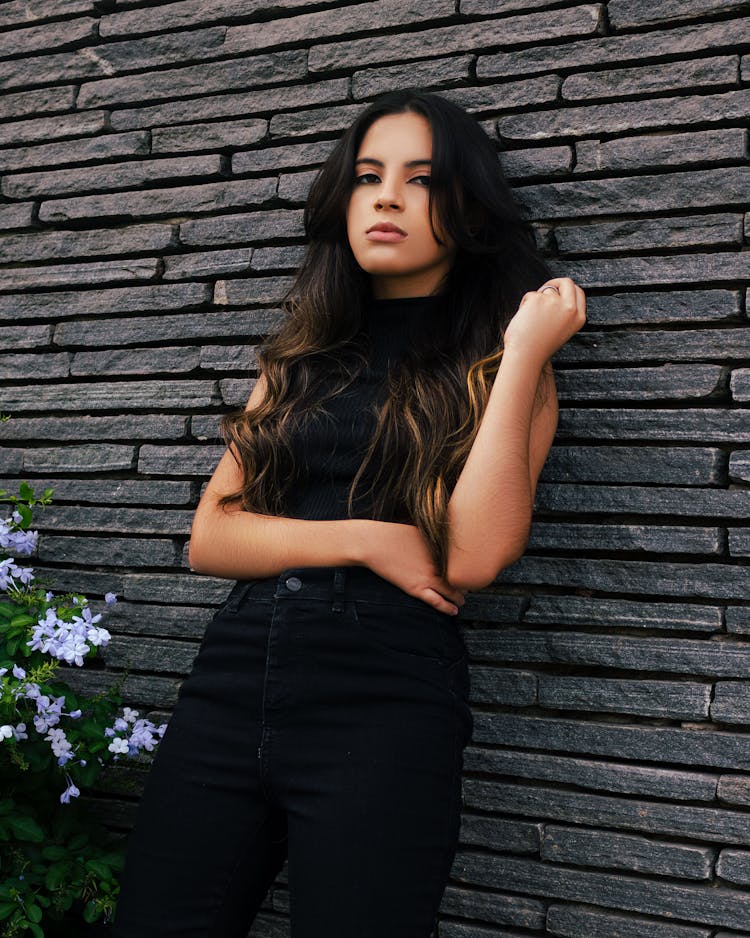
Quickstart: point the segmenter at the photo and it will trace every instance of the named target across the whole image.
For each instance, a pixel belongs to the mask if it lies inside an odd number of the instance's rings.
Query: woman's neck
[[[374,296],[385,299],[408,298],[433,294],[443,289],[448,275],[455,259],[454,252],[447,256],[423,269],[410,272],[391,273],[372,273],[369,278],[370,287]]]

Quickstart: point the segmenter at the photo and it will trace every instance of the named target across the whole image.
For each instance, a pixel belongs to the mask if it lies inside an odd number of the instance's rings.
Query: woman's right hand
[[[402,523],[367,520],[362,530],[363,536],[359,553],[362,564],[410,595],[422,600],[442,612],[455,615],[465,601],[464,593],[438,575],[426,541],[416,526]]]

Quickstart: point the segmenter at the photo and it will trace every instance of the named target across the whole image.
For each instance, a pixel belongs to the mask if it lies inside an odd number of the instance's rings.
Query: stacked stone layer
[[[231,583],[190,573],[186,556],[193,510],[220,455],[219,417],[246,402],[257,374],[257,342],[279,322],[278,302],[302,254],[302,211],[309,184],[340,133],[373,97],[389,88],[420,84],[470,109],[498,142],[499,159],[556,275],[573,277],[588,293],[588,325],[555,358],[562,412],[556,442],[541,479],[528,553],[465,607],[476,734],[466,754],[461,842],[441,909],[438,938],[730,938],[750,934],[750,371],[747,114],[750,109],[750,19],[746,0],[570,2],[566,0],[323,0],[128,2],[117,0],[8,0],[0,6],[0,411],[0,486],[15,492],[20,481],[55,489],[54,503],[34,518],[41,535],[35,572],[96,599],[111,589],[121,600],[105,622],[114,636],[99,667],[64,674],[72,686],[95,693],[130,668],[122,690],[129,704],[158,721],[168,718],[209,619]],[[120,765],[91,804],[113,829],[129,830],[145,766]],[[288,891],[282,870],[250,935],[288,935]]]

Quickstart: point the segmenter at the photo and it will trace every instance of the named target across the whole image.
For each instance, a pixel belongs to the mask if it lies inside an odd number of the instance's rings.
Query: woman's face
[[[420,114],[406,112],[379,117],[365,133],[355,160],[355,182],[347,210],[347,232],[350,246],[359,265],[372,276],[373,295],[379,299],[427,295],[433,293],[452,264],[456,248],[437,230],[445,244],[439,244],[432,233],[428,213],[432,135],[429,121]],[[396,231],[383,231],[374,226],[396,227]]]

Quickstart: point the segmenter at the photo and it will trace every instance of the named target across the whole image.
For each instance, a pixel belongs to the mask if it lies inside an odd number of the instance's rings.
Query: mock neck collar
[[[399,306],[410,307],[414,307],[437,302],[440,298],[440,294],[429,294],[431,295],[388,298],[380,298],[370,297],[369,306],[376,308],[390,308]]]
[[[366,305],[366,318],[372,324],[386,323],[390,326],[395,323],[406,323],[419,318],[420,314],[430,311],[436,307],[440,299],[439,295],[420,296],[389,298],[372,298]]]
[[[372,297],[367,305],[372,309],[402,309],[406,311],[432,305],[437,302],[440,298],[439,294],[432,294],[425,296],[401,296],[381,298]]]
[[[418,340],[418,336],[430,327],[430,321],[440,300],[440,295],[427,295],[410,297],[377,299],[373,297],[365,306],[365,330],[370,336],[373,343],[371,351],[375,363],[400,357],[413,342]]]

